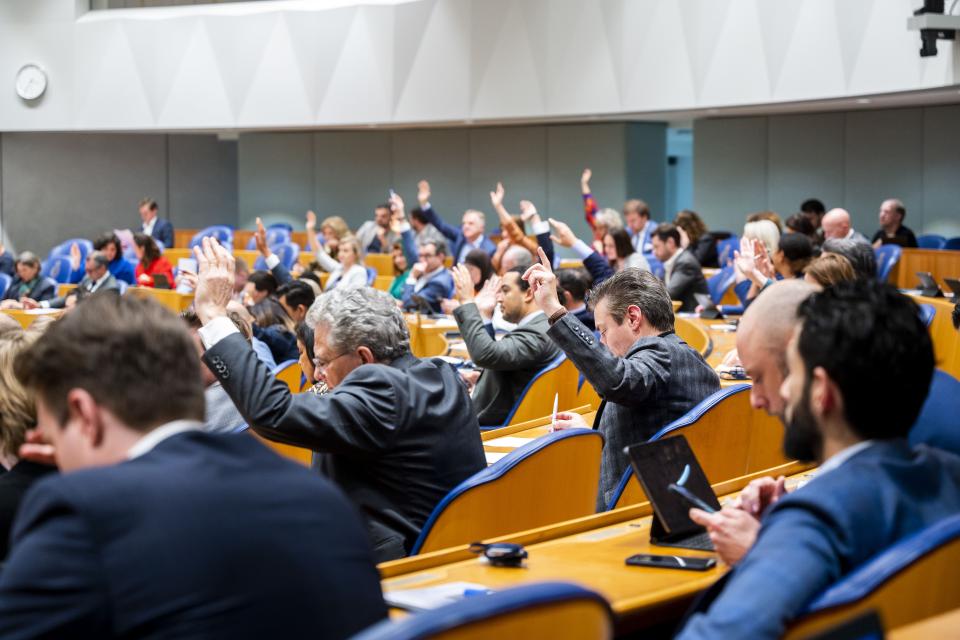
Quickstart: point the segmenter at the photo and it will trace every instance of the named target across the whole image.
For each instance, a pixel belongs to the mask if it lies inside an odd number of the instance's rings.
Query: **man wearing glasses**
[[[404,287],[402,297],[402,306],[405,311],[418,311],[432,313],[441,313],[441,300],[450,297],[453,291],[453,278],[444,265],[447,251],[445,242],[432,240],[420,244],[418,253],[419,261],[413,265]]]
[[[269,439],[314,450],[313,467],[337,483],[365,516],[378,563],[407,555],[436,504],[460,482],[486,466],[476,415],[465,387],[454,368],[442,362],[415,358],[410,352],[409,332],[392,296],[370,288],[336,289],[320,296],[311,307],[305,321],[314,331],[315,376],[327,382],[332,392],[324,395],[291,394],[286,385],[271,375],[227,317],[226,307],[232,293],[233,256],[214,240],[206,237],[196,252],[200,272],[194,307],[204,326],[198,330],[207,349],[204,360],[254,431]]]

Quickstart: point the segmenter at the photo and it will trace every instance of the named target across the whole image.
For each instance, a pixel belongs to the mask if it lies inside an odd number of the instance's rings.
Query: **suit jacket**
[[[630,461],[622,451],[626,446],[644,442],[669,423],[683,415],[707,396],[719,390],[719,377],[699,354],[672,332],[638,339],[623,358],[619,358],[606,349],[585,326],[570,314],[566,314],[550,328],[548,334],[563,350],[603,399],[594,423],[605,439],[601,462],[600,490],[597,503],[598,510],[604,511]]]
[[[719,267],[719,259],[717,247],[717,241],[711,234],[707,233],[699,238],[696,244],[687,248],[692,252],[702,267],[715,268]]]
[[[561,353],[545,334],[549,327],[547,317],[541,313],[525,324],[511,331],[498,341],[488,332],[476,304],[464,304],[454,310],[454,316],[472,361],[483,370],[474,390],[473,398],[480,425],[493,426],[502,424],[527,385],[536,374]]]
[[[151,235],[154,239],[163,243],[164,248],[173,248],[174,244],[174,227],[170,221],[157,217]]]
[[[440,303],[442,299],[450,297],[453,287],[453,277],[447,269],[442,269],[431,276],[424,286],[419,291],[415,291],[417,285],[405,283],[401,299],[403,303],[404,310],[413,311],[418,310],[420,305],[413,299],[414,295],[421,297],[428,303],[430,313],[442,313]]]
[[[666,284],[671,300],[682,301],[681,312],[694,312],[697,305],[695,293],[709,294],[709,289],[700,264],[690,251],[684,250],[678,255]]]
[[[591,331],[596,331],[595,323],[595,319],[593,314],[587,306],[573,314],[585,327]]]
[[[123,281],[130,285],[136,285],[135,274],[135,269],[134,265],[122,256],[119,256],[109,263],[108,267],[112,275],[119,281]]]
[[[26,293],[25,296],[39,302],[52,299],[56,294],[57,284],[53,279],[41,276],[37,276],[33,285]],[[15,275],[2,299],[19,300],[22,296],[18,293],[22,282],[19,276]]]
[[[24,495],[34,482],[49,474],[57,471],[56,467],[36,463],[26,460],[20,460],[8,471],[0,476],[0,563],[8,555],[10,534],[16,513]]]
[[[356,236],[364,253],[390,253],[394,242],[399,239],[399,236],[389,229],[386,234],[387,246],[385,247],[381,246],[378,234],[378,226],[374,220],[368,220],[362,224],[360,228],[356,231]]]
[[[315,468],[327,475],[351,498],[365,516],[378,561],[399,558],[409,552],[433,508],[454,486],[486,466],[478,425],[465,387],[454,368],[440,361],[422,360],[406,354],[388,364],[362,365],[347,375],[333,391],[324,395],[294,394],[261,363],[240,334],[228,336],[206,351],[204,358],[251,427],[266,438],[315,450]]]
[[[262,638],[276,635],[279,627],[284,637],[337,638],[348,637],[385,616],[378,574],[357,513],[333,485],[273,453],[247,434],[217,435],[194,431],[171,436],[140,457],[119,464],[58,475],[38,482],[23,500],[14,528],[11,554],[0,578],[0,636],[7,638],[48,637],[69,638]]]
[[[431,206],[421,210],[427,221],[435,227],[448,239],[450,247],[450,254],[455,264],[461,263],[460,254],[467,241],[464,236],[461,228],[446,223],[435,211]],[[479,248],[485,251],[492,256],[496,250],[496,245],[484,235],[481,240],[481,244]]]
[[[876,441],[844,463],[776,502],[764,516],[756,543],[736,567],[706,614],[694,615],[682,631],[680,638],[781,638],[786,624],[802,612],[817,595],[878,553],[902,539],[960,510],[960,457],[922,445],[912,450],[904,440]]]
[[[49,301],[49,308],[56,309],[61,309],[65,307],[67,297],[70,295],[75,295],[78,303],[92,295],[88,288],[94,283],[88,276],[84,276],[83,280],[78,284],[77,288],[66,295],[57,297]],[[99,286],[95,293],[99,293],[105,291],[118,290],[119,286],[114,276],[108,273],[107,277],[103,283]]]
[[[7,250],[0,254],[0,272],[8,275],[14,277],[16,273],[15,266],[15,261],[12,255]]]

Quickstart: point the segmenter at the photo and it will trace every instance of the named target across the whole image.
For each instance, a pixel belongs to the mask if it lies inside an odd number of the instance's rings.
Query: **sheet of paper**
[[[34,308],[36,309],[25,310],[24,313],[31,315],[56,315],[62,313],[62,309],[52,309]]]
[[[509,447],[517,448],[527,444],[534,439],[510,436],[504,436],[483,442],[484,446]]]
[[[508,452],[485,452],[486,460],[488,465],[491,465],[497,462],[510,453]]]
[[[724,323],[718,323],[709,325],[711,329],[720,331],[733,332],[737,330],[737,326],[732,324]]]
[[[384,600],[390,606],[413,611],[431,610],[452,603],[474,594],[478,595],[490,590],[486,586],[474,583],[462,582],[453,582],[445,584],[418,589],[396,590],[384,592]]]

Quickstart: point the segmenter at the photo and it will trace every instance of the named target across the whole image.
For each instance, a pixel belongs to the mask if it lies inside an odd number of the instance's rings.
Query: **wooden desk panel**
[[[175,313],[178,314],[190,307],[194,298],[194,294],[181,294],[174,290],[157,289],[137,286],[127,288],[127,295],[131,295],[142,298],[152,298]]]
[[[62,314],[63,310],[35,310],[31,312],[20,310],[15,310],[10,309],[0,311],[18,321],[24,329],[28,328],[35,320],[41,317],[52,317],[57,318]]]
[[[943,281],[947,277],[960,279],[960,251],[954,251],[923,249],[903,249],[900,260],[890,273],[889,282],[902,289],[910,289],[916,287],[919,282],[916,272],[929,272],[945,291],[949,291]]]
[[[944,298],[931,298],[920,296],[914,296],[915,301],[919,304],[929,304],[935,306],[936,314],[930,327],[930,334],[933,342],[936,366],[946,371],[955,377],[960,378],[960,333],[954,327],[952,323],[952,313],[954,305]]]
[[[887,632],[887,640],[927,640],[933,638],[944,640],[960,640],[960,609],[949,612]]]

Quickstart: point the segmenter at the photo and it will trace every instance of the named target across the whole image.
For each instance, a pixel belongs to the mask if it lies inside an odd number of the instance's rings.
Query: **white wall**
[[[869,236],[878,229],[877,213],[882,199],[897,197],[903,200],[908,211],[906,224],[917,233],[937,233],[950,237],[960,234],[960,105],[952,106],[782,116],[715,119],[696,122],[694,136],[695,186],[695,207],[713,228],[741,231],[746,213],[767,209],[777,211],[783,218],[797,211],[803,199],[818,197],[830,208],[839,206],[850,210],[855,228]]]
[[[292,1],[82,12],[83,0],[5,0],[0,3],[0,76],[12,85],[0,94],[0,130],[146,130],[313,127],[446,123],[630,113],[817,99],[943,86],[960,83],[960,49],[942,41],[938,58],[920,59],[918,35],[905,29],[916,0],[372,0],[362,3],[339,0]],[[30,61],[40,63],[49,71],[50,89],[39,105],[24,105],[11,91],[15,70]]]

